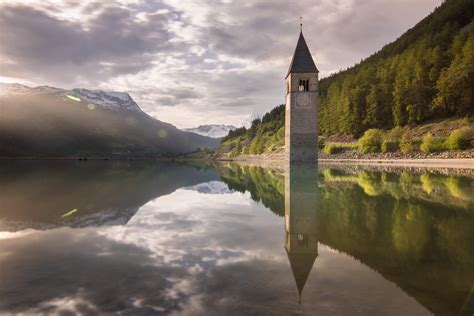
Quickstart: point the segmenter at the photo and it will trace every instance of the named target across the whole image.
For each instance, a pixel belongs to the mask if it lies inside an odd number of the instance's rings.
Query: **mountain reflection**
[[[0,165],[0,221],[0,230],[15,231],[27,228],[46,229],[63,226],[78,227],[113,225],[124,225],[130,220],[141,206],[153,199],[170,193],[181,187],[190,186],[218,179],[218,174],[214,169],[203,166],[194,166],[170,163],[160,163],[145,161],[91,161],[86,162],[70,161],[11,161]]]
[[[389,170],[385,171],[370,171],[357,168],[322,168],[319,173],[307,169],[271,170],[259,167],[231,165],[221,171],[221,178],[233,189],[250,192],[252,198],[263,203],[279,216],[285,216],[286,247],[298,290],[301,293],[318,253],[318,242],[351,256],[383,275],[385,279],[392,281],[432,312],[441,315],[471,315],[474,310],[473,286],[474,280],[474,197],[473,178],[468,176],[445,175],[426,171]]]

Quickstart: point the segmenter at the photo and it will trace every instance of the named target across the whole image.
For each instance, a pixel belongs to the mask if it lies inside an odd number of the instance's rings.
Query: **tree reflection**
[[[277,170],[231,165],[220,171],[222,180],[241,191],[249,191],[254,200],[260,201],[278,215],[285,215],[286,246],[298,289],[301,293],[317,254],[317,242],[310,244],[315,240],[354,257],[395,283],[411,296],[435,314],[452,315],[471,315],[474,308],[473,290],[474,276],[474,191],[471,177],[427,172],[393,171],[374,171],[340,168],[323,168],[314,179],[310,177],[311,173]],[[292,253],[306,254],[306,259],[300,259],[298,266],[292,262]]]

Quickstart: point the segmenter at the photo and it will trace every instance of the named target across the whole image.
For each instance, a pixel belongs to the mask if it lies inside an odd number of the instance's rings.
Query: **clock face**
[[[309,94],[303,93],[298,93],[296,97],[296,107],[309,107],[310,105],[310,98]]]

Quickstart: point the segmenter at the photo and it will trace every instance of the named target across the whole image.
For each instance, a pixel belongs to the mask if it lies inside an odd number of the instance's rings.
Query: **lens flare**
[[[127,117],[126,119],[126,123],[131,126],[135,126],[138,122],[137,121],[134,117]]]
[[[71,210],[65,213],[61,216],[62,218],[67,217],[72,215],[78,211],[78,209],[74,209],[72,210]]]
[[[66,94],[66,97],[74,101],[80,102],[81,100],[81,99],[75,96]]]
[[[89,110],[94,110],[95,109],[95,105],[93,103],[89,103],[87,106]]]
[[[157,133],[159,138],[163,138],[162,139],[167,137],[167,132],[163,129],[159,129]]]

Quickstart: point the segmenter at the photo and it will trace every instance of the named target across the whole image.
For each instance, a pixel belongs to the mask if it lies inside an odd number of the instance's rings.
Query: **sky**
[[[442,0],[329,0],[272,1],[252,0],[125,0],[109,1],[57,0],[0,0],[0,82],[17,82],[33,86],[44,85],[66,88],[78,87],[128,92],[145,112],[160,120],[172,123],[181,129],[204,124],[222,124],[245,125],[274,107],[284,102],[284,79],[298,38],[300,15],[303,19],[303,32],[322,78],[338,70],[347,68],[367,57],[398,37],[441,4]]]

